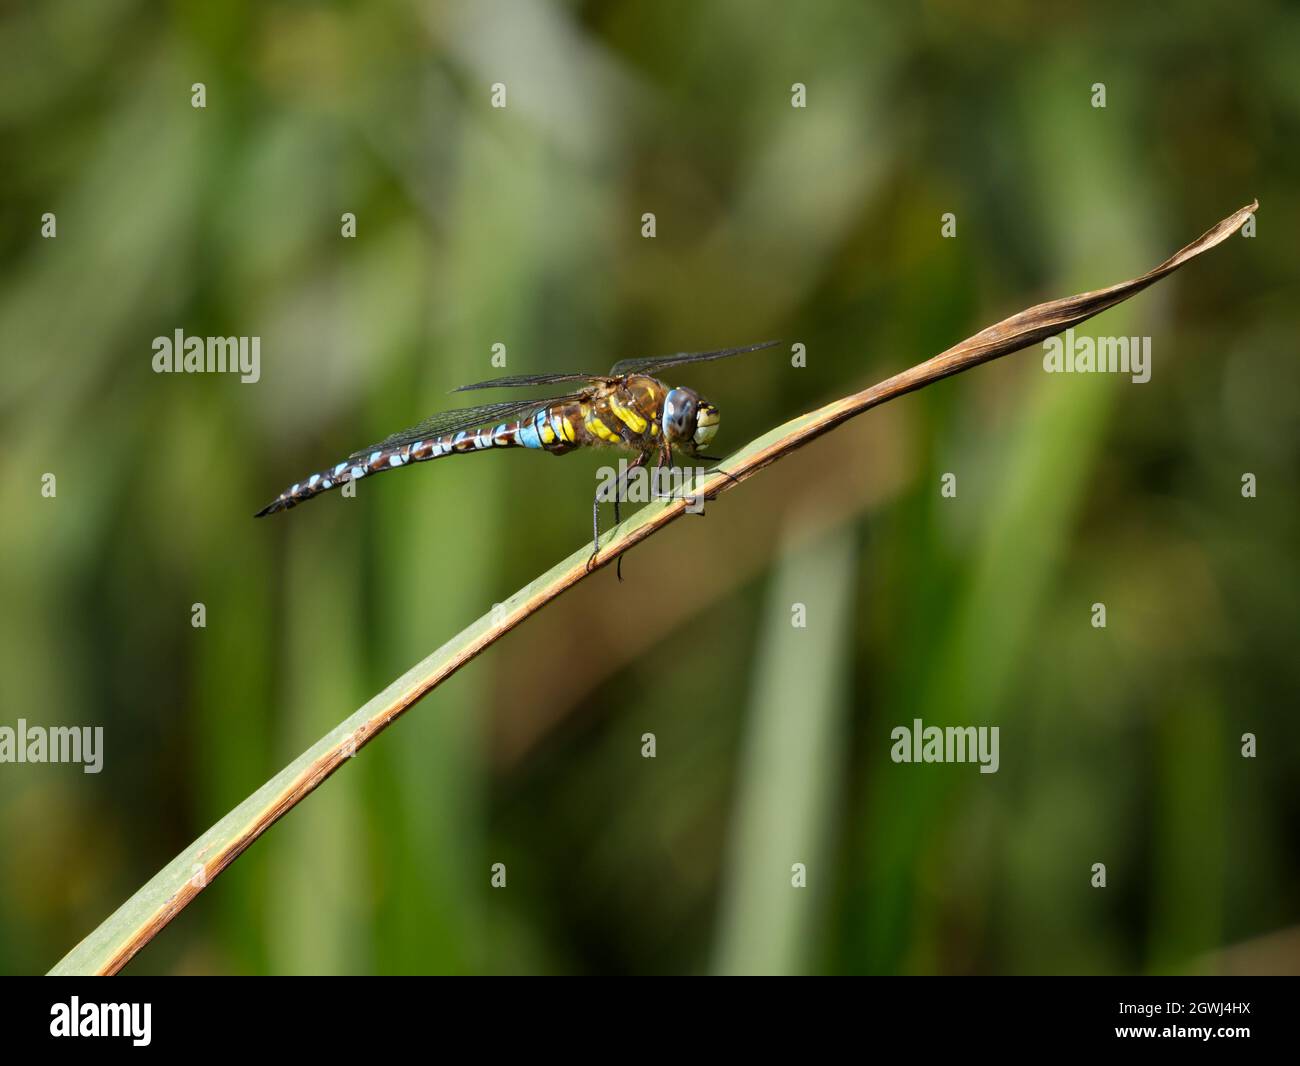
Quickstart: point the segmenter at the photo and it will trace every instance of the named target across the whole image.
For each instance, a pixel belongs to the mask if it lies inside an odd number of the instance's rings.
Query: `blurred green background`
[[[1257,196],[1258,236],[1229,242],[1084,329],[1153,337],[1152,381],[1044,374],[1038,348],[895,402],[822,439],[628,555],[622,586],[605,570],[534,617],[410,712],[248,851],[127,968],[127,973],[707,972],[1118,973],[1300,969],[1298,537],[1300,19],[1293,5],[713,3],[172,3],[50,1],[0,13],[0,431],[4,516],[0,531],[0,724],[103,725],[105,769],[0,765],[0,972],[43,972],[209,825],[404,669],[584,542],[599,456],[511,453],[425,465],[265,521],[251,514],[294,480],[449,403],[448,389],[492,374],[491,345],[506,344],[510,373],[603,368],[620,358],[781,338],[808,346],[803,370],[778,351],[698,368],[688,379],[723,409],[717,451],[908,366],[1026,305],[1133,277]],[[912,721],[1001,726],[1001,770],[892,764],[889,730]],[[262,380],[153,374],[151,342],[174,331],[261,337]],[[793,862],[807,864],[808,888],[789,887]],[[57,239],[40,238],[42,213],[57,214]],[[1241,758],[1242,733],[1258,735],[1258,758]],[[494,862],[508,866],[508,888],[489,887]]]

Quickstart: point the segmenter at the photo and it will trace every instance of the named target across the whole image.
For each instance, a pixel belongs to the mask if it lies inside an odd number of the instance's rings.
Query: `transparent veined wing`
[[[608,375],[567,372],[504,376],[461,386],[451,391],[457,392],[491,388],[527,387],[565,382],[584,382],[592,384],[607,384],[633,373],[652,373],[660,369],[686,364],[716,360],[774,347],[781,342],[775,340],[752,345],[699,353],[678,353],[662,356],[627,359],[616,363]]]
[[[506,376],[465,385],[456,388],[451,392],[457,392],[489,388],[525,387],[574,381],[580,381],[594,384],[605,383],[611,380],[608,376],[581,373],[562,372],[531,375],[522,375]]]
[[[374,444],[352,453],[348,460],[363,459],[374,452],[481,427],[510,420],[539,408],[582,398],[583,392],[554,397],[507,401],[472,407],[449,410],[437,413],[406,429],[397,432]]]
[[[680,353],[664,356],[628,359],[616,363],[610,372],[611,376],[620,377],[635,373],[652,374],[662,369],[681,365],[711,361],[771,348],[782,342],[774,340],[753,345],[700,353]]]

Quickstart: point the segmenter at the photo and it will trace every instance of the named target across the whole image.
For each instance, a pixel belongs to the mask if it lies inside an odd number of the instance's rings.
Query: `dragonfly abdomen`
[[[465,431],[389,447],[378,446],[367,454],[357,454],[288,488],[255,516],[260,517],[289,509],[300,503],[352,481],[414,463],[440,458],[452,454],[485,450],[495,447],[531,446],[520,441],[521,423],[516,421],[472,431]]]
[[[419,427],[374,446],[371,450],[354,455],[291,486],[258,513],[258,517],[282,511],[346,483],[413,463],[450,455],[502,447],[520,447],[562,454],[583,446],[619,445],[640,451],[658,442],[661,398],[666,389],[653,379],[636,376],[629,387],[606,390],[589,399],[577,399],[540,406],[523,418],[482,428],[412,440]]]

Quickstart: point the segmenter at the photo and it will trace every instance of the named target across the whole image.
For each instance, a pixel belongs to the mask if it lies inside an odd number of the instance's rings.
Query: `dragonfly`
[[[666,370],[750,353],[778,346],[777,340],[742,347],[622,360],[603,375],[569,372],[505,376],[461,386],[452,392],[581,383],[574,391],[544,399],[512,400],[444,411],[389,436],[293,484],[255,515],[261,517],[281,512],[349,482],[424,461],[494,449],[519,447],[561,455],[585,447],[615,446],[636,454],[619,479],[622,484],[633,471],[654,459],[658,468],[671,464],[674,451],[696,459],[718,461],[704,452],[719,431],[719,408],[691,388],[668,385],[656,375]],[[599,490],[593,503],[593,563],[599,552],[599,504],[602,498]],[[619,521],[618,494],[614,493],[615,521]]]

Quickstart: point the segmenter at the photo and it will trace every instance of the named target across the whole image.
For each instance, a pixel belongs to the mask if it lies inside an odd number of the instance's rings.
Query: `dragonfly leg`
[[[720,473],[734,484],[740,484],[739,479],[735,477],[728,472],[719,467],[714,466],[705,473]],[[696,453],[696,458],[712,462],[721,462],[723,457],[718,457]]]
[[[631,473],[644,464],[647,458],[647,453],[641,452],[617,479],[613,496],[614,516],[615,527],[621,523],[621,499]],[[589,573],[599,556],[599,511],[600,495],[599,488],[593,501],[593,552],[586,565],[586,569]],[[618,580],[622,581],[621,570],[622,558],[620,554],[616,564],[616,572]]]
[[[663,469],[665,465],[671,465],[671,446],[664,437],[660,437],[658,452],[658,459],[655,469],[657,473]],[[655,498],[667,498],[672,495],[670,491],[668,497],[660,496],[656,491]],[[652,487],[657,489],[658,478],[656,484]]]
[[[593,502],[592,523],[593,521],[593,553],[589,558],[586,565],[586,572],[590,572],[597,558],[599,551],[599,488]]]
[[[620,503],[622,494],[626,487],[629,477],[633,471],[644,465],[647,459],[648,453],[641,452],[620,477],[618,490],[615,495],[614,503],[615,523],[616,528],[621,522]],[[623,557],[620,553],[616,563],[616,574],[618,581],[622,581],[621,569]]]

